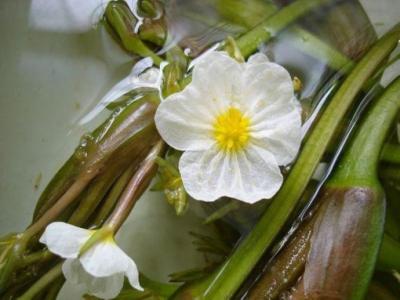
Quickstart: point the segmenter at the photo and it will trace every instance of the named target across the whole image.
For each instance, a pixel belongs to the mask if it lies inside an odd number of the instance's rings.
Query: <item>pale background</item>
[[[85,128],[74,125],[79,117],[83,116],[109,88],[130,71],[129,58],[104,37],[100,39],[102,32],[91,30],[101,8],[98,0],[30,0],[0,0],[0,7],[0,234],[22,230],[30,219],[35,202],[48,181],[73,150]],[[119,237],[122,246],[138,264],[139,268],[151,277],[165,280],[168,273],[200,265],[203,260],[189,242],[188,231],[198,227],[200,218],[193,213],[177,219],[161,195],[148,192],[140,202],[121,232]],[[397,21],[400,14],[400,0],[361,0],[378,32],[383,33]],[[37,191],[34,186],[38,176],[42,177]],[[79,6],[79,14],[74,13],[74,6]],[[70,293],[65,299],[75,299]]]

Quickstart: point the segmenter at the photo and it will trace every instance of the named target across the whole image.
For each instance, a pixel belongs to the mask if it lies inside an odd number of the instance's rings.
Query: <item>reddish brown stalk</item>
[[[80,175],[77,179],[71,186],[49,210],[48,210],[33,224],[23,233],[23,239],[30,240],[28,239],[37,234],[47,225],[58,217],[66,207],[68,207],[76,198],[86,187],[90,182],[97,174],[99,172],[94,171],[90,172],[86,172]]]
[[[113,232],[117,232],[130,213],[136,202],[148,187],[157,169],[156,157],[162,155],[165,149],[165,143],[160,139],[154,146],[139,168],[129,182],[120,198],[119,202],[111,215],[105,225],[110,227]]]

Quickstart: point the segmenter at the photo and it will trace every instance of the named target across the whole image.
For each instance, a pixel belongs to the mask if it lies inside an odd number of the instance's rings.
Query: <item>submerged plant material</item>
[[[0,239],[0,299],[55,299],[64,281],[85,287],[84,299],[350,299],[391,299],[400,298],[399,282],[394,279],[400,270],[400,225],[398,221],[400,188],[400,141],[392,132],[398,124],[400,79],[396,79],[386,88],[379,84],[382,75],[398,58],[388,59],[400,40],[399,24],[377,40],[371,24],[358,1],[315,0],[271,1],[212,0],[203,2],[140,0],[134,4],[115,0],[107,3],[101,23],[118,45],[133,58],[134,65],[130,74],[117,83],[79,123],[88,124],[102,113],[110,117],[93,131],[83,136],[76,150],[47,186],[37,203],[30,226],[23,232],[9,234]],[[204,256],[204,265],[186,270],[171,270],[169,280],[179,285],[157,282],[140,273],[134,261],[115,244],[115,236],[150,185],[152,191],[161,193],[174,211],[169,216],[178,218],[194,208],[204,224],[191,233],[193,248]],[[161,227],[154,235],[159,249],[165,249],[158,235],[166,234]],[[182,235],[189,231],[182,225]],[[375,269],[379,272],[371,283]],[[134,226],[147,227],[136,222]],[[205,212],[199,212],[199,204]]]

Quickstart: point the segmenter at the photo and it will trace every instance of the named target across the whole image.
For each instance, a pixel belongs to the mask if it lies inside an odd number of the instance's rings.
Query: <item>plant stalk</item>
[[[400,34],[400,26],[397,26],[378,41],[355,67],[339,89],[329,104],[304,145],[297,160],[282,187],[250,234],[242,241],[232,254],[213,274],[198,282],[184,286],[176,295],[176,299],[192,299],[201,296],[210,299],[226,299],[232,297],[262,255],[270,246],[293,212],[300,198],[327,148],[328,144],[346,113],[355,101],[365,82],[369,79],[397,45]],[[254,41],[254,37],[248,40]],[[298,1],[292,5],[302,2]],[[247,53],[251,51],[247,48]],[[308,3],[316,3],[312,1]]]

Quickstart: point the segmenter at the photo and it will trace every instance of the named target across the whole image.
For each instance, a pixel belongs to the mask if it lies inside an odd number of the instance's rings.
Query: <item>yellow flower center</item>
[[[217,142],[219,147],[223,150],[227,152],[236,152],[243,149],[247,145],[250,136],[249,133],[250,120],[238,109],[231,106],[227,111],[219,115],[216,119],[214,126],[214,137]]]

